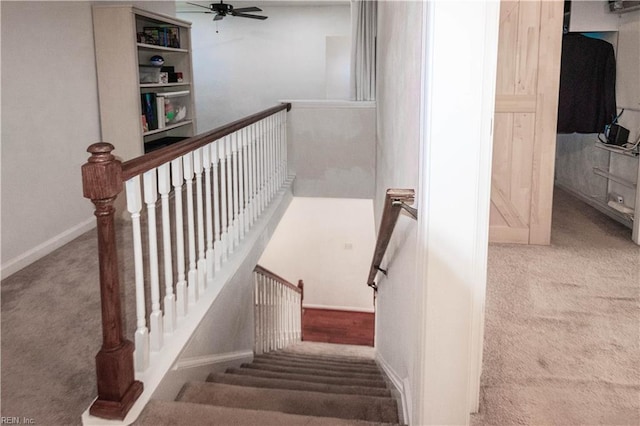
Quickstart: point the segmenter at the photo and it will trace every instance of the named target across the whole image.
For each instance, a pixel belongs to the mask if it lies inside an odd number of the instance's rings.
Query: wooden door
[[[550,236],[560,64],[563,16],[563,2],[559,0],[501,1],[494,135],[490,224],[490,241],[529,244],[550,244]]]

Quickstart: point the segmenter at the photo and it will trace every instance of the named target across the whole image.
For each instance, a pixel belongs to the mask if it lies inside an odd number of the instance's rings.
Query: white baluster
[[[187,279],[188,281],[188,296],[189,304],[197,303],[198,297],[198,277],[196,253],[196,241],[194,217],[193,182],[193,158],[192,153],[188,153],[183,156],[183,175],[185,180],[187,197],[187,234],[189,258],[189,266]]]
[[[211,150],[209,145],[201,149],[204,169],[206,210],[205,214],[206,222],[206,276],[207,286],[213,285],[213,279],[215,266],[214,257],[214,237],[213,222],[212,199],[211,176]]]
[[[259,348],[259,314],[258,291],[258,275],[255,271],[253,276],[254,282],[253,290],[254,314],[254,353],[258,354],[260,353]]]
[[[172,183],[174,190],[175,216],[176,248],[177,277],[176,290],[176,312],[177,316],[182,317],[187,314],[188,310],[187,282],[185,272],[185,257],[184,234],[183,207],[183,195],[182,191],[183,181],[183,176],[182,159],[178,158],[171,162],[171,172]]]
[[[196,196],[197,237],[198,253],[197,269],[198,273],[198,289],[197,291],[198,295],[202,294],[206,286],[206,272],[207,266],[206,262],[205,245],[204,209],[203,202],[202,177],[203,166],[202,161],[202,148],[198,148],[192,152],[195,176]]]
[[[164,331],[170,333],[175,330],[176,320],[176,302],[173,287],[172,251],[171,236],[170,210],[169,195],[171,189],[170,172],[170,167],[168,162],[158,168],[158,190],[161,196],[162,212],[163,244],[164,279],[165,283],[164,312]]]
[[[232,152],[232,136],[230,135],[225,138],[225,147],[226,161],[227,177],[226,175],[227,183],[227,248],[230,255],[234,252],[235,234],[235,225],[233,213],[234,212],[233,205],[233,175]]]
[[[150,345],[151,350],[156,351],[161,349],[163,342],[163,320],[160,308],[159,266],[158,257],[156,214],[157,190],[157,180],[156,169],[143,173],[144,197],[144,201],[147,207],[149,264],[149,270],[151,301],[151,311],[149,323],[150,333]]]
[[[255,139],[255,123],[249,127],[248,148],[248,156],[249,190],[248,205],[249,225],[250,229],[253,225],[255,220],[255,196],[254,192],[255,188],[255,165],[254,161],[255,155],[254,147]]]
[[[269,145],[269,155],[268,159],[269,163],[269,196],[268,198],[270,204],[274,193],[275,183],[275,172],[274,167],[275,163],[274,152],[274,133],[275,129],[274,122],[274,115],[268,117],[269,125],[269,137],[268,141]]]
[[[268,352],[267,343],[268,324],[267,321],[267,293],[266,288],[265,277],[261,275],[260,280],[261,293],[262,317],[261,323],[262,325],[262,338],[263,352]]]
[[[265,164],[265,150],[266,128],[265,120],[263,118],[260,122],[260,135],[258,139],[258,167],[259,171],[258,178],[258,194],[259,204],[258,215],[262,214],[263,211],[266,204],[265,189],[265,179],[266,175]]]
[[[283,143],[282,141],[284,151],[283,158],[284,180],[288,179],[288,121],[288,115],[286,111],[283,111]]]
[[[275,174],[276,178],[275,183],[276,193],[279,188],[281,184],[281,174],[280,161],[281,157],[280,146],[280,129],[281,131],[280,122],[280,114],[279,112],[274,115],[275,127],[274,135],[275,145],[275,168],[276,172]]]
[[[215,237],[214,248],[214,265],[215,271],[219,271],[221,266],[221,255],[222,249],[220,225],[221,216],[219,182],[219,163],[218,146],[219,142],[216,141],[210,145],[213,181],[213,204],[214,226],[214,233]]]
[[[247,142],[248,128],[243,128],[240,134],[241,136],[239,148],[240,156],[241,161],[239,165],[240,173],[240,194],[239,198],[240,216],[240,239],[244,239],[245,234],[248,230],[248,222],[246,212],[248,188],[247,165]]]
[[[238,163],[238,143],[239,131],[231,135],[232,145],[233,174],[233,225],[234,231],[233,233],[234,247],[239,246],[239,232],[240,228],[239,219],[239,188]]]
[[[227,183],[226,150],[226,137],[217,142],[219,148],[220,168],[221,196],[220,194],[221,204],[221,230],[222,262],[226,262],[228,258],[229,247],[228,246],[228,220],[227,216],[228,212],[227,203]]]
[[[135,350],[134,361],[136,371],[142,372],[147,369],[149,362],[149,334],[146,325],[146,318],[143,257],[141,230],[140,221],[140,212],[142,208],[142,201],[139,176],[136,176],[125,182],[127,201],[127,205],[128,211],[131,215],[132,222],[133,240],[136,302],[136,315],[137,321],[135,335]]]

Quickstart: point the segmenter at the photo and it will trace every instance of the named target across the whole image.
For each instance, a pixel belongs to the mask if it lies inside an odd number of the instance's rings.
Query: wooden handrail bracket
[[[387,189],[380,227],[367,282],[367,285],[377,291],[377,286],[375,282],[375,278],[378,272],[382,272],[387,276],[387,270],[382,269],[380,265],[384,257],[394,229],[401,211],[405,210],[412,218],[417,219],[417,209],[410,207],[415,202],[415,191],[412,189]]]

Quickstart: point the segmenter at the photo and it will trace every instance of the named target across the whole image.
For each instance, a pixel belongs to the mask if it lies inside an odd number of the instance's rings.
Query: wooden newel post
[[[133,359],[134,344],[124,338],[122,323],[114,215],[115,211],[113,204],[117,196],[123,189],[121,164],[111,153],[114,149],[113,145],[106,143],[95,143],[87,149],[92,155],[82,167],[83,191],[84,197],[91,199],[95,207],[95,215],[97,220],[103,341],[102,347],[96,356],[96,365],[98,397],[90,409],[90,414],[99,417],[111,419],[123,419],[135,401],[142,394],[143,384],[139,381],[135,381]]]
[[[300,308],[300,328],[301,326],[300,335],[300,340],[302,341],[304,340],[303,331],[304,327],[303,323],[304,319],[303,301],[304,297],[304,285],[303,280],[300,279],[298,282],[298,287],[300,290],[300,296],[301,294],[300,303],[301,303]]]

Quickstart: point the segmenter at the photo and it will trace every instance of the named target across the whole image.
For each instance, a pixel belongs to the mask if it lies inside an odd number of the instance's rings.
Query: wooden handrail
[[[291,283],[285,279],[263,267],[257,264],[253,271],[273,279],[283,285],[301,294],[302,294],[303,288],[302,280],[299,280],[299,285],[297,286]]]
[[[417,211],[408,206],[412,205],[415,199],[415,191],[412,189],[388,189],[386,193],[380,227],[367,281],[367,285],[377,291],[377,286],[375,283],[375,278],[378,272],[383,272],[386,276],[386,271],[379,267],[383,259],[401,210],[405,209],[412,218],[417,219]]]
[[[290,111],[291,107],[291,103],[283,103],[219,127],[208,132],[197,135],[163,148],[154,151],[127,161],[122,164],[122,179],[124,181],[160,166],[210,143],[211,142],[222,138],[259,121],[280,111],[285,110]]]

